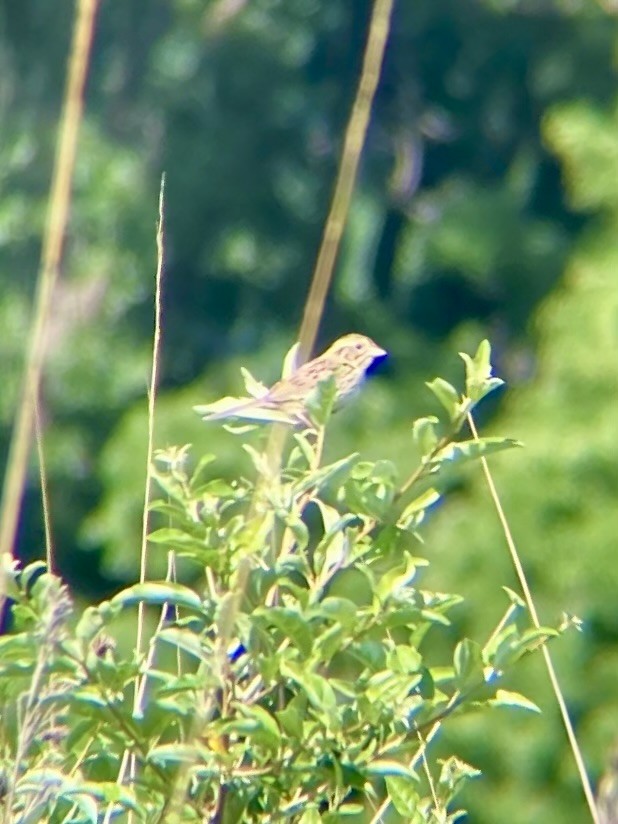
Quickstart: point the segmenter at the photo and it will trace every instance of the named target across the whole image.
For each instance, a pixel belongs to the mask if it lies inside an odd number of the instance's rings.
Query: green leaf
[[[258,414],[255,416],[255,422],[249,422],[242,424],[235,421],[231,422],[227,421],[224,422],[224,429],[234,435],[243,435],[255,431],[260,421],[266,423],[277,422],[272,420],[272,418],[268,417],[264,420]],[[278,422],[286,423],[292,423],[286,419]]]
[[[451,756],[442,762],[442,767],[438,782],[440,786],[446,788],[448,792],[449,800],[459,791],[463,784],[469,780],[480,776],[481,772],[455,756]]]
[[[364,640],[354,644],[351,649],[352,655],[365,667],[372,672],[386,668],[386,652],[383,645],[377,641],[371,640]]]
[[[220,824],[241,824],[251,818],[247,813],[247,808],[252,795],[251,784],[248,788],[238,787],[234,792],[227,795],[223,811],[223,815],[220,820]],[[196,824],[201,820],[196,816]]]
[[[460,412],[460,399],[456,389],[449,383],[441,378],[437,377],[432,382],[426,382],[427,387],[429,388],[440,402],[447,412],[451,421],[456,420]]]
[[[277,507],[277,516],[290,530],[294,537],[296,545],[295,551],[301,553],[305,550],[309,541],[309,531],[306,525],[298,515],[294,512],[290,512]]]
[[[414,688],[419,684],[422,677],[420,673],[412,674],[393,673],[389,668],[375,673],[369,678],[365,692],[368,700],[375,704],[382,704],[387,707],[396,707],[400,705]]]
[[[335,694],[328,680],[317,674],[306,670],[299,665],[282,659],[280,669],[283,676],[290,679],[301,688],[314,708],[326,712],[331,720],[336,708],[337,702]]]
[[[171,548],[178,548],[183,549],[195,547],[199,549],[204,548],[204,539],[197,537],[184,530],[170,527],[165,527],[156,530],[148,535],[148,542],[155,544],[163,544]]]
[[[87,821],[97,824],[98,818],[98,806],[95,799],[83,794],[69,791],[70,792],[64,792],[59,795],[59,800],[64,798],[67,801],[74,804]]]
[[[319,427],[324,427],[327,423],[333,411],[335,403],[337,392],[336,384],[334,376],[330,375],[329,377],[319,382],[317,386],[308,397],[305,405],[312,421]]]
[[[432,487],[427,490],[407,504],[398,519],[397,525],[400,529],[413,531],[418,528],[424,517],[425,511],[440,500],[441,495],[437,490]]]
[[[275,712],[276,718],[287,735],[301,741],[303,737],[303,724],[306,718],[307,699],[305,695],[301,693],[293,697],[284,709]]]
[[[365,811],[365,807],[361,804],[348,802],[348,803],[341,804],[333,815],[336,816],[331,821],[337,821],[347,816],[358,816]]]
[[[107,708],[111,702],[107,700],[103,697],[98,689],[94,687],[85,686],[74,689],[71,694],[71,700],[79,704],[83,704],[91,708]]]
[[[365,483],[365,484],[357,486],[356,490],[347,490],[346,499],[346,504],[355,512],[359,515],[365,515],[379,522],[385,520],[391,508],[394,499],[395,491],[393,487],[382,484]]]
[[[313,633],[308,623],[302,615],[296,610],[284,607],[258,607],[253,614],[259,617],[270,626],[274,626],[299,649],[304,658],[310,656],[313,645]]]
[[[99,820],[98,801],[118,805],[126,810],[131,810],[145,820],[145,810],[136,800],[134,795],[128,788],[121,788],[113,782],[103,782],[85,781],[78,777],[69,777],[59,771],[50,769],[30,770],[18,783],[15,790],[15,796],[31,796],[45,800],[38,809],[40,813],[52,798],[75,806],[83,816],[80,821],[88,820],[95,824]],[[31,806],[29,812],[34,812]]]
[[[391,507],[395,494],[397,473],[392,463],[388,461],[379,461],[375,463],[365,461],[358,463],[345,487],[345,502],[350,511],[359,515],[367,515],[373,519],[380,520],[384,519]]]
[[[439,440],[438,434],[436,430],[439,423],[438,417],[430,416],[417,419],[413,422],[412,433],[414,442],[418,445],[421,455],[426,456],[430,455],[435,448]]]
[[[526,608],[525,602],[520,595],[510,588],[504,585],[502,588],[504,590],[512,604],[522,611]]]
[[[315,638],[313,653],[313,657],[322,662],[329,662],[343,647],[347,645],[349,633],[344,631],[343,626],[336,624],[321,631]]]
[[[405,765],[393,760],[383,759],[377,759],[366,766],[366,770],[369,775],[386,776],[393,776],[404,777],[413,780],[417,778],[414,772]]]
[[[336,462],[304,476],[294,487],[296,493],[303,493],[308,491],[313,488],[318,491],[329,485],[338,486],[342,484],[347,478],[358,461],[360,457],[358,453],[352,453],[351,455]]]
[[[207,467],[217,459],[216,455],[209,453],[205,453],[199,458],[198,462],[193,471],[191,482],[192,485],[197,482],[204,471]]]
[[[260,452],[250,445],[248,444],[243,444],[242,447],[250,457],[257,473],[261,477],[269,477],[271,473],[268,456],[264,453]]]
[[[541,713],[540,709],[534,702],[517,692],[513,692],[500,689],[496,691],[496,696],[488,702],[490,705],[496,707],[509,707],[518,708],[537,713]]]
[[[262,398],[268,391],[268,387],[253,377],[247,368],[241,367],[240,371],[244,382],[247,394],[254,398]]]
[[[203,760],[205,747],[203,745],[185,744],[177,742],[171,744],[161,745],[153,747],[149,752],[147,757],[147,761],[164,766],[168,764],[174,765],[179,764],[196,764]]]
[[[26,566],[22,571],[18,573],[19,587],[26,593],[29,589],[33,578],[37,577],[47,569],[46,563],[42,561],[34,561]]]
[[[504,384],[501,379],[492,377],[491,356],[491,348],[488,340],[482,340],[473,358],[464,353],[459,353],[465,364],[466,370],[466,394],[475,405],[490,392]]]
[[[105,621],[99,609],[95,607],[87,607],[80,618],[75,629],[75,634],[76,638],[85,643],[90,643],[97,634],[105,625]]]
[[[306,467],[310,467],[314,465],[315,455],[315,450],[304,433],[294,433],[293,437],[297,444],[298,449],[304,460]],[[290,457],[290,461],[292,461],[292,454]]]
[[[559,631],[550,627],[534,627],[523,632],[521,639],[522,648],[526,652],[532,652],[538,649],[551,639],[559,636]]]
[[[386,790],[395,809],[404,819],[411,819],[417,813],[420,802],[420,796],[417,789],[417,778],[415,774],[407,775],[397,775],[393,774],[385,777]]]
[[[294,373],[298,367],[300,343],[298,340],[288,350],[284,358],[282,368],[281,377],[285,379]]]
[[[234,429],[234,425],[229,426],[228,419],[246,420],[257,423],[282,423],[290,425],[296,422],[284,412],[273,408],[261,408],[257,403],[251,403],[253,398],[228,396],[209,404],[197,405],[192,408],[202,419],[208,422],[212,416],[217,415],[215,422],[221,422],[232,431],[243,432],[248,430],[245,424],[238,429]],[[251,407],[243,410],[243,406],[250,403]]]
[[[325,575],[342,564],[346,557],[346,551],[349,547],[346,539],[345,530],[350,524],[357,520],[357,516],[353,514],[348,514],[339,518],[335,522],[330,522],[325,533],[313,552],[313,564],[317,575]],[[321,502],[316,500],[317,504],[323,509]]]
[[[321,824],[322,819],[318,810],[314,807],[310,807],[303,812],[301,817],[299,820],[299,824]]]
[[[388,666],[395,672],[408,675],[420,673],[423,663],[423,659],[418,649],[404,644],[399,644],[387,655]]]
[[[432,459],[432,463],[439,464],[446,462],[453,463],[457,462],[461,463],[466,461],[473,460],[504,450],[523,446],[522,442],[508,438],[489,437],[476,440],[471,440],[459,442],[452,442],[438,452]]]
[[[551,628],[542,627],[529,629],[521,635],[514,623],[507,627],[486,645],[485,656],[491,666],[500,671],[505,670],[525,654],[533,652],[543,645],[551,638],[559,635],[558,631]]]
[[[327,594],[334,597],[347,597],[360,607],[372,603],[375,584],[371,570],[366,564],[359,563],[352,566],[347,566],[336,572],[329,583]]]
[[[379,460],[369,466],[371,467],[369,475],[373,482],[376,483],[380,482],[394,487],[396,485],[398,478],[398,471],[396,466],[391,460]]]
[[[188,630],[175,627],[165,627],[158,633],[157,638],[166,643],[170,644],[196,658],[204,662],[212,660],[212,656],[208,650],[201,644],[199,636],[195,633]]]
[[[99,797],[104,801],[111,802],[121,805],[125,810],[131,810],[139,815],[143,819],[147,820],[147,812],[137,799],[135,791],[130,787],[120,785],[114,781],[95,782],[89,781],[82,784],[85,790],[94,794],[100,793]]]
[[[484,655],[486,662],[495,669],[500,671],[519,656],[519,633],[515,622],[510,622],[498,633],[492,636],[484,647]]]
[[[483,684],[485,680],[484,673],[484,666],[482,652],[480,645],[472,640],[466,638],[459,642],[455,648],[454,657],[454,663],[455,683],[457,688],[463,692],[471,687]]]
[[[312,613],[336,621],[346,628],[352,627],[357,620],[358,610],[356,604],[349,599],[338,597],[326,597],[313,608]]]
[[[191,492],[193,496],[203,498],[207,497],[211,499],[232,498],[236,499],[243,497],[245,490],[240,490],[229,483],[221,479],[212,479],[202,482],[197,482],[191,486]]]
[[[315,502],[319,509],[323,521],[325,534],[326,534],[332,531],[337,531],[337,525],[341,517],[339,511],[334,507],[327,504],[318,497]]]
[[[431,622],[439,624],[443,626],[450,626],[451,622],[446,615],[442,612],[435,609],[427,608],[420,609],[420,616]]]
[[[112,598],[110,602],[112,607],[118,606],[125,608],[141,603],[153,605],[169,605],[202,611],[202,602],[198,595],[191,589],[180,584],[169,582],[151,582],[134,585],[122,591]]]
[[[32,635],[25,633],[21,633],[16,635],[10,635],[0,636],[0,665],[4,664],[10,661],[15,662],[22,660],[29,665],[32,663],[33,655],[37,648],[37,644]]]
[[[410,585],[416,576],[417,572],[417,559],[407,554],[402,557],[402,558],[380,577],[376,583],[375,592],[382,600]]]
[[[257,705],[248,706],[236,701],[234,706],[245,720],[235,720],[224,726],[225,731],[236,731],[247,736],[257,744],[274,751],[281,745],[281,733],[277,721],[267,710]]]

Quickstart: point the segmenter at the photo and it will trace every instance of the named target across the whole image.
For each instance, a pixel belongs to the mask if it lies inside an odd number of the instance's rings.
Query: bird
[[[334,381],[336,409],[351,398],[362,386],[368,369],[374,362],[387,356],[387,352],[368,337],[354,332],[337,339],[324,353],[302,365],[288,376],[283,378],[267,389],[251,379],[254,391],[261,392],[258,396],[242,400],[227,398],[205,406],[193,407],[207,421],[231,418],[282,422],[294,425],[310,423],[306,411],[306,404],[320,383],[332,377]]]

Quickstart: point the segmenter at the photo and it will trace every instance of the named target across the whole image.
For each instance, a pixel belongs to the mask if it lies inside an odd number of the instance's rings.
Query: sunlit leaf
[[[320,381],[315,389],[310,393],[305,405],[312,422],[320,426],[325,426],[329,419],[333,411],[337,393],[336,383],[333,375],[324,380]]]
[[[406,765],[398,762],[386,759],[377,759],[366,766],[367,774],[383,776],[396,776],[408,778],[413,780],[417,779],[415,773],[409,769]]]
[[[521,447],[523,444],[515,439],[492,437],[458,442],[452,442],[438,452],[433,458],[433,463],[440,463],[445,462],[454,463],[456,462],[461,463],[471,460],[475,460],[482,456],[487,456],[494,453],[517,447]]]
[[[500,689],[496,691],[496,697],[489,702],[493,707],[509,707],[522,709],[537,713],[541,712],[540,707],[520,693]]]
[[[302,617],[298,611],[283,607],[271,607],[267,609],[261,608],[255,611],[255,615],[259,615],[270,625],[275,627],[299,649],[303,656],[309,656],[313,643],[313,634],[307,621]]]
[[[453,661],[454,660],[455,683],[458,689],[463,692],[471,686],[475,686],[483,683],[484,679],[484,665],[481,648],[479,644],[469,639],[464,639],[456,645]]]
[[[504,384],[501,379],[492,377],[491,358],[491,348],[488,340],[482,340],[473,358],[464,353],[459,353],[466,366],[466,394],[472,402],[476,403],[492,391]]]
[[[208,661],[212,659],[212,655],[204,647],[200,642],[199,636],[193,632],[176,627],[164,627],[157,635],[158,639],[175,647],[203,661]]]
[[[412,434],[414,442],[418,444],[421,455],[426,456],[431,454],[438,442],[439,438],[436,428],[439,423],[438,417],[433,416],[420,418],[414,421],[412,429]]]
[[[429,388],[440,402],[447,412],[451,420],[455,420],[459,413],[460,396],[455,388],[449,383],[441,378],[436,378],[430,382],[426,382],[427,387]]]
[[[245,389],[250,396],[254,398],[262,398],[268,391],[268,387],[253,377],[249,371],[245,367],[241,367],[241,372],[245,385]]]
[[[418,779],[415,775],[394,774],[385,776],[385,782],[387,791],[390,799],[396,811],[407,820],[412,820],[412,817],[417,813],[420,800],[420,796],[418,790]]]
[[[243,726],[243,720],[226,725],[226,729],[238,731],[246,735],[257,743],[274,750],[281,744],[281,732],[275,718],[266,710],[258,705],[248,706],[239,702],[235,705],[245,722],[249,722],[250,726]]]
[[[191,609],[200,610],[202,606],[202,602],[198,595],[190,588],[173,582],[150,582],[148,583],[136,584],[122,591],[111,599],[112,606],[120,605],[124,608],[141,603],[153,605],[167,605]]]

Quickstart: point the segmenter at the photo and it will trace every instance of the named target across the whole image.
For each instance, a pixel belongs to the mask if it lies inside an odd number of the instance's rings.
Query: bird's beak
[[[372,351],[372,353],[373,357],[378,358],[386,357],[389,353],[387,351],[374,344]]]

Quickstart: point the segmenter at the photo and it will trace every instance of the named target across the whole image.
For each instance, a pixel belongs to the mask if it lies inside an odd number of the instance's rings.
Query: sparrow
[[[217,420],[231,418],[282,422],[293,425],[307,424],[306,404],[320,383],[332,377],[335,385],[335,409],[344,404],[360,390],[369,368],[375,361],[386,357],[387,352],[366,336],[354,333],[338,338],[324,353],[302,365],[288,376],[281,379],[268,389],[251,378],[246,383],[256,397],[243,399],[225,398],[211,404],[194,408],[206,420]]]

